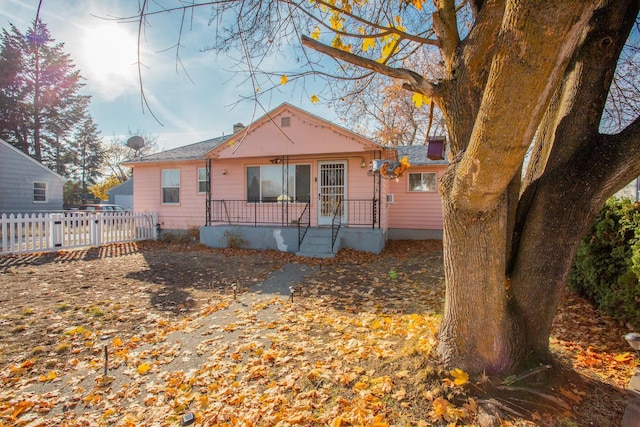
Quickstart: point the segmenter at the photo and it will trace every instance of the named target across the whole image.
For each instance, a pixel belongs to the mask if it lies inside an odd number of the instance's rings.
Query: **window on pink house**
[[[162,204],[179,204],[180,200],[180,169],[163,169],[161,173],[162,197]]]
[[[206,193],[207,191],[207,179],[206,168],[198,168],[198,193]]]
[[[285,201],[294,202],[305,203],[310,200],[311,183],[311,168],[309,164],[303,164],[299,165],[290,165],[286,166],[278,165],[251,166],[247,168],[247,201],[252,202],[272,203]]]
[[[435,172],[424,172],[420,173],[409,173],[409,192],[435,192],[436,190],[437,176]]]

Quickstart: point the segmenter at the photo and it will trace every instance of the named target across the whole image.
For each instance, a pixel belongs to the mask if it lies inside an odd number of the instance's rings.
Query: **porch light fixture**
[[[224,169],[221,171],[222,175],[226,175],[227,173],[226,169]]]
[[[625,339],[633,349],[640,358],[640,333],[632,332],[625,334]]]
[[[367,166],[367,164],[363,156],[362,158],[362,162],[361,160],[360,167],[362,168],[366,168]]]

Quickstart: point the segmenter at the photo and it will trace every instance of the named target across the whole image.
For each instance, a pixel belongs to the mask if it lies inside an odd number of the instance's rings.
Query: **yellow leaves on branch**
[[[283,85],[287,84],[288,80],[288,76],[286,75],[282,75],[280,79],[280,84]]]
[[[310,99],[312,103],[314,103],[315,104],[319,102],[319,98],[318,96],[314,94],[315,95],[311,95]]]
[[[431,102],[430,98],[423,94],[417,92],[413,94],[412,99],[413,104],[418,108],[421,108],[425,102],[428,106]]]
[[[321,27],[316,26],[315,27],[312,33],[311,34],[311,38],[313,38],[315,40],[319,40],[321,31],[320,28]]]
[[[330,16],[329,20],[330,24],[332,30],[337,31],[341,31],[344,27],[344,17],[343,17],[338,13],[334,13]]]
[[[362,46],[362,50],[363,52],[367,52],[370,48],[371,49],[375,48],[376,42],[375,38],[370,37],[372,38],[367,38],[363,39]]]
[[[349,43],[348,45],[343,43],[342,37],[338,34],[337,34],[331,44],[332,47],[346,52],[351,52],[351,46]]]

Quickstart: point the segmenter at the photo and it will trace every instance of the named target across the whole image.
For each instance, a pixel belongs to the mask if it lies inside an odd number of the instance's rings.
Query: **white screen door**
[[[319,182],[318,186],[319,196],[319,208],[318,225],[330,225],[340,201],[343,201],[346,197],[346,162],[321,162],[319,165]],[[344,223],[346,217],[346,205],[343,203],[338,213]]]

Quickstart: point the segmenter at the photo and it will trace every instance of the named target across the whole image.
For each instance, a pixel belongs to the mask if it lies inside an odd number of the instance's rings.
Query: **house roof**
[[[287,103],[284,103],[235,133],[160,152],[147,155],[138,159],[128,160],[122,164],[126,166],[133,166],[141,164],[178,161],[201,160],[227,148],[226,141],[230,141],[229,147],[233,146],[232,142],[244,133],[251,131],[267,123],[272,122],[273,118],[284,111],[288,111],[303,115],[317,123],[325,123],[342,134],[347,135],[365,144],[371,144],[370,147],[379,147],[383,149],[396,151],[398,160],[407,156],[410,163],[415,166],[438,165],[448,165],[449,148],[446,144],[446,152],[443,160],[432,160],[427,157],[428,146],[424,145],[400,146],[391,147],[382,145],[374,141],[356,133]]]
[[[123,162],[123,165],[128,166],[133,166],[137,164],[166,162],[175,161],[202,160],[207,152],[221,144],[233,135],[226,135],[224,136],[218,137],[176,148],[147,155],[138,159],[134,159]]]
[[[47,167],[40,162],[35,159],[9,143],[0,138],[0,144],[2,144],[9,148],[19,155],[31,162],[50,173],[57,178],[63,181],[67,181],[67,178],[66,178],[52,170]]]
[[[251,134],[262,131],[269,132],[266,128],[270,128],[272,133],[275,127],[280,145],[267,146],[260,143],[261,155],[267,155],[284,154],[282,149],[286,146],[288,154],[305,154],[339,152],[353,151],[358,152],[373,149],[386,149],[383,145],[364,136],[293,105],[285,102],[254,121],[231,136],[228,144],[221,144],[215,147],[207,153],[205,157],[230,157],[229,152],[235,154],[241,144]],[[315,136],[320,133],[336,135],[341,138],[340,147],[330,147],[326,139],[321,145],[316,140],[310,145],[308,140],[312,132]],[[293,116],[301,123],[308,127],[308,131],[301,133],[299,128],[296,136],[296,131],[289,127],[290,120],[285,123],[276,119],[281,116]],[[239,157],[257,155],[254,153],[248,154],[240,148]],[[272,148],[270,153],[264,152]],[[332,136],[330,140],[336,140]]]
[[[428,165],[445,165],[449,164],[448,157],[449,149],[447,143],[444,159],[440,160],[432,160],[427,157],[428,151],[428,147],[424,145],[399,146],[393,147],[397,152],[398,160],[406,156],[407,156],[410,164],[415,166]]]

